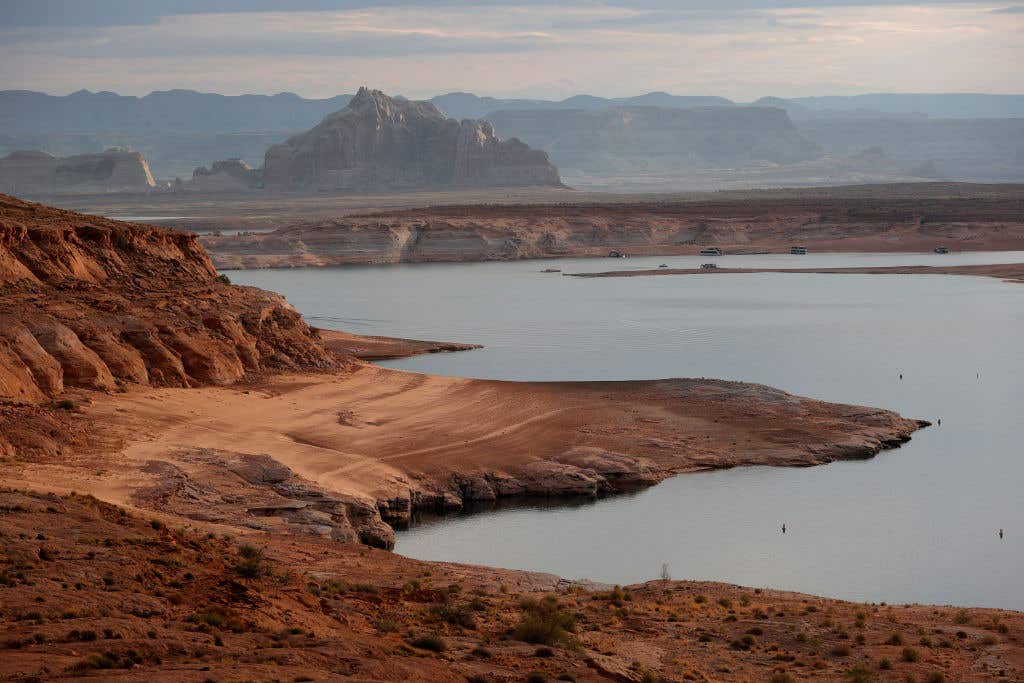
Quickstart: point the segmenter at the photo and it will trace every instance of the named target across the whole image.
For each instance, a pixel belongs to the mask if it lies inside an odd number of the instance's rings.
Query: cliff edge
[[[71,387],[112,390],[126,383],[178,386],[231,383],[249,372],[270,368],[331,367],[338,361],[283,297],[254,288],[229,286],[218,274],[194,234],[76,214],[0,195],[0,401],[39,404]]]

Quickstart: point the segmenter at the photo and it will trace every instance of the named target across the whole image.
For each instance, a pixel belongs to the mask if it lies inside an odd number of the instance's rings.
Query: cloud
[[[993,14],[1024,14],[1024,6],[1012,6],[1004,8],[991,10]]]
[[[240,11],[261,5],[227,0],[168,2],[173,12],[147,2],[130,17],[138,23],[54,26],[42,23],[16,26],[0,22],[0,87],[68,92],[82,88],[140,94],[156,89],[187,88],[228,93],[294,91],[307,96],[331,96],[367,84],[417,98],[460,89],[494,95],[563,97],[583,92],[613,96],[661,90],[682,94],[718,94],[745,101],[769,94],[782,96],[873,91],[1023,91],[1024,71],[1018,69],[1022,16],[994,16],[990,6],[964,4],[812,5],[809,0],[719,0],[714,7],[691,8],[711,0],[609,0],[574,4],[442,1],[416,3],[298,1],[286,11]],[[178,13],[198,6],[227,13]],[[739,5],[780,5],[737,11]],[[42,6],[53,6],[58,0],[39,0]]]
[[[3,25],[9,27],[54,26],[72,27],[133,26],[156,24],[167,17],[195,14],[237,14],[275,12],[331,12],[399,7],[409,9],[428,7],[438,11],[509,6],[536,8],[555,4],[545,0],[290,0],[286,3],[276,0],[4,0],[0,15]],[[609,0],[599,3],[576,0],[575,6],[602,5],[651,13],[652,20],[656,20],[657,12],[701,10],[743,10],[795,7],[918,5],[922,0]],[[928,5],[955,4],[964,0],[929,0]]]

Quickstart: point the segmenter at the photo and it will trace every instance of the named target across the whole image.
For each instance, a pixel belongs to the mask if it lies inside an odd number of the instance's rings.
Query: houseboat
[[[934,249],[934,253],[939,254],[948,254],[949,252],[948,248],[943,246],[939,246]]]
[[[700,255],[717,256],[723,255],[721,249],[714,247],[708,247],[700,250]]]
[[[807,255],[807,248],[804,246],[791,246],[790,253],[794,255]]]

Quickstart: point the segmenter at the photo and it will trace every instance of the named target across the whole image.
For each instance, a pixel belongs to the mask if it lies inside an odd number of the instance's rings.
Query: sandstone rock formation
[[[140,153],[120,148],[111,148],[101,153],[79,155],[60,158],[41,151],[16,151],[0,159],[0,191],[20,194],[49,193],[144,191],[156,186],[146,160]]]
[[[314,128],[270,148],[265,156],[264,181],[268,189],[287,189],[373,191],[423,188],[553,185],[560,184],[558,172],[542,151],[532,149],[517,139],[499,141],[490,123],[477,120],[457,121],[446,117],[432,104],[389,97],[381,92],[363,87],[345,108],[328,116]]]
[[[217,273],[193,234],[120,222],[45,207],[0,195],[0,401],[29,404],[42,402],[71,386],[112,390],[125,383],[183,386],[229,383],[262,368],[332,367],[337,361],[297,313],[281,296],[253,288],[232,287],[218,280]]]
[[[209,168],[201,167],[195,169],[188,189],[208,192],[249,190],[259,187],[261,180],[261,172],[253,168],[243,160],[235,158],[214,162]]]

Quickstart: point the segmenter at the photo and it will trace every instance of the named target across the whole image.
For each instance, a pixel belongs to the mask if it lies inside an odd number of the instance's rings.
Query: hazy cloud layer
[[[1024,92],[1024,17],[1019,8],[970,3],[833,0],[612,0],[566,4],[497,1],[363,2],[356,0],[300,0],[288,4],[289,11],[271,11],[283,3],[257,0],[189,0],[160,3],[134,1],[8,0],[0,5],[0,89],[22,88],[61,93],[83,88],[141,94],[151,90],[180,87],[229,93],[293,91],[309,96],[331,96],[367,84],[415,97],[462,89],[492,95],[561,97],[582,92],[613,96],[663,90],[679,94],[719,94],[743,100],[766,95],[840,94],[871,91],[927,92],[944,91]]]

